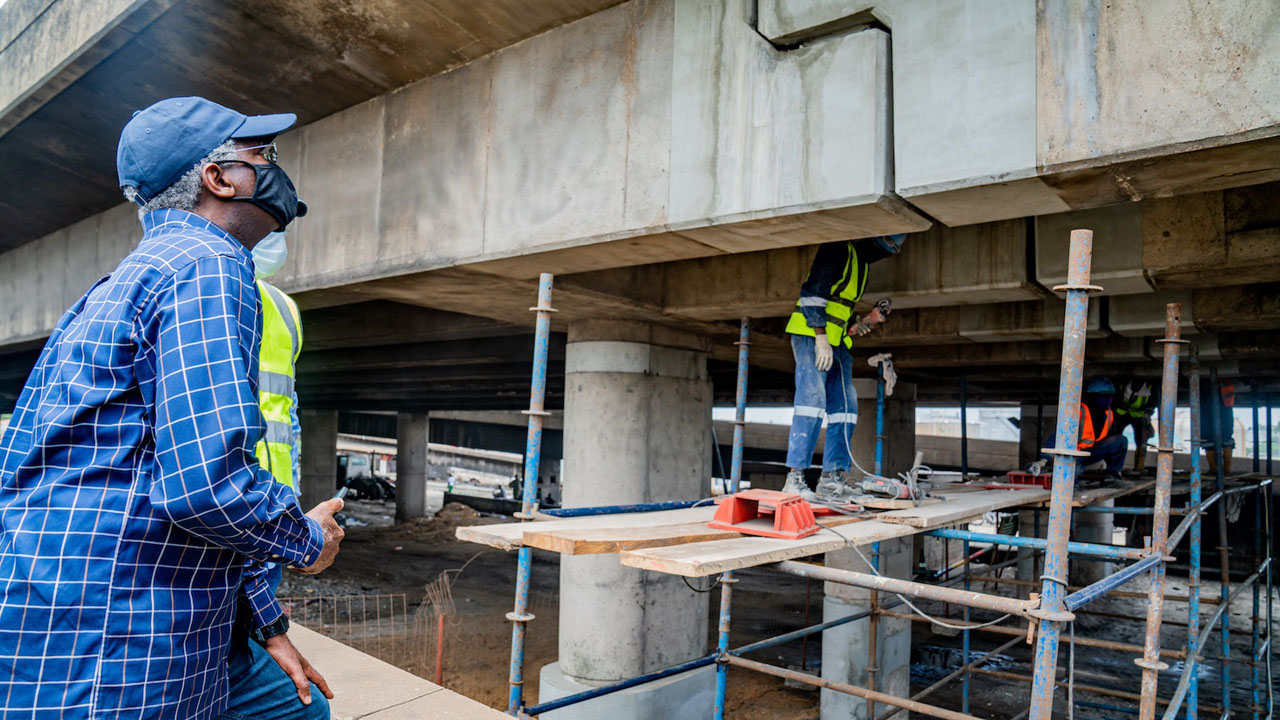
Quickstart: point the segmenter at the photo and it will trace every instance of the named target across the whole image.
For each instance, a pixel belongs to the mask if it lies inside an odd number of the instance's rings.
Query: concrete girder
[[[528,328],[522,325],[503,323],[492,319],[381,300],[302,311],[302,320],[305,331],[304,351],[340,348],[395,345],[406,343],[466,339],[521,334],[527,334]]]

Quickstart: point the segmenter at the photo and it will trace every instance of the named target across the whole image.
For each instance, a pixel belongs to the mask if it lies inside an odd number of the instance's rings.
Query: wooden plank
[[[890,510],[907,509],[937,504],[944,501],[938,497],[926,497],[917,502],[911,500],[901,499],[878,498],[870,496],[861,496],[856,498],[854,502],[866,508],[876,510]]]
[[[950,497],[944,496],[944,502],[934,505],[904,510],[888,511],[876,515],[877,520],[908,525],[921,529],[929,529],[980,517],[987,512],[998,509],[1046,500],[1050,497],[1049,491],[1036,487],[1026,489],[1008,490],[994,490],[960,493]]]
[[[1106,487],[1077,490],[1073,499],[1073,507],[1082,507],[1102,502],[1149,489],[1155,486],[1156,479],[1143,480],[1145,481],[1127,483],[1121,487],[1110,488]]]
[[[613,553],[650,547],[663,547],[682,544],[707,542],[735,538],[741,535],[736,532],[708,527],[706,522],[650,527],[621,527],[590,529],[565,529],[561,528],[539,529],[537,524],[524,532],[523,541],[525,545],[569,555]],[[818,519],[819,524],[825,527],[836,527],[859,521],[864,518],[845,516],[826,516]]]
[[[887,523],[869,519],[847,523],[799,540],[785,540],[750,536],[673,546],[648,548],[621,552],[620,559],[622,565],[689,577],[704,577],[727,571],[814,555],[855,545],[863,545],[913,534],[919,531],[907,525]]]
[[[708,506],[642,513],[630,513],[535,521],[527,523],[505,523],[469,526],[456,528],[455,535],[460,540],[482,544],[505,550],[517,549],[523,545],[523,537],[526,532],[544,533],[554,530],[576,530],[654,527],[709,522],[714,515],[715,506]]]

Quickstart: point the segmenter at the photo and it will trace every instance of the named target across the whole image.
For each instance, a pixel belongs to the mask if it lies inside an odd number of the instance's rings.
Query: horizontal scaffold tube
[[[1036,602],[939,586],[851,571],[829,568],[796,561],[785,561],[766,566],[785,573],[817,580],[888,592],[920,599],[934,600],[1021,616],[1037,606]]]
[[[730,655],[727,659],[728,664],[782,678],[787,679],[905,709],[917,713],[947,720],[981,720],[975,716],[970,715],[842,683],[829,681],[817,676],[790,670]]]
[[[1048,543],[1047,539],[984,533],[955,529],[937,529],[927,531],[923,534],[941,538],[982,542],[1021,547],[1044,549]],[[1118,560],[1125,559],[1142,559],[1147,553],[1141,549],[1101,544],[1069,542],[1067,546],[1070,554],[1088,555]]]

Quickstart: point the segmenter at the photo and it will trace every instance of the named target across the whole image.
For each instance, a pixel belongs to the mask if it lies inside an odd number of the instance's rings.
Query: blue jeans
[[[852,435],[857,419],[857,398],[852,382],[852,357],[844,346],[833,347],[833,365],[825,374],[815,368],[815,337],[792,335],[791,341],[795,363],[795,386],[794,414],[790,430],[786,465],[793,469],[804,469],[811,465],[824,417],[827,421],[827,431],[823,457],[823,471],[848,471],[852,466],[851,449]]]
[[[1077,458],[1077,469],[1086,467],[1100,461],[1105,461],[1107,472],[1119,475],[1122,470],[1128,449],[1128,439],[1122,435],[1113,435],[1102,440],[1096,441],[1094,445],[1088,449],[1089,455],[1083,458]],[[1046,454],[1042,454],[1040,458],[1046,460],[1050,457]],[[1054,439],[1051,438],[1049,447],[1053,447]]]
[[[317,686],[311,685],[311,705],[303,705],[297,694],[297,688],[289,677],[255,640],[235,637],[232,642],[228,659],[229,696],[228,707],[218,720],[330,720],[329,703]]]

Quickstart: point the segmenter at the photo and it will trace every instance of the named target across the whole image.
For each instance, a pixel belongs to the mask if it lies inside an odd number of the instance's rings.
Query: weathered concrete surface
[[[861,619],[824,631],[822,646],[822,677],[827,680],[845,683],[859,687],[868,687],[870,619]],[[911,621],[903,619],[883,618],[878,621],[875,685],[877,691],[900,697],[910,696]],[[828,622],[867,610],[870,604],[870,591],[829,582],[824,584],[823,621]],[[911,578],[912,537],[879,542],[879,571],[882,575],[902,579]],[[821,691],[821,719],[826,720],[865,720],[869,719],[866,700],[826,689]],[[826,553],[825,561],[827,567],[870,573],[871,569],[862,558],[873,559],[870,546],[856,550],[850,549]],[[880,593],[882,603],[890,595]]]
[[[299,422],[302,428],[301,481],[299,502],[305,511],[334,496],[336,487],[338,412],[333,410],[312,410],[304,407],[299,409]]]
[[[397,457],[396,496],[395,500],[396,520],[401,522],[425,516],[427,512],[427,493],[429,428],[428,415],[421,413],[399,413],[397,417],[397,436],[396,441]]]
[[[1039,216],[1035,220],[1035,240],[1036,279],[1042,285],[1049,288],[1066,283],[1069,239],[1072,230],[1082,228],[1094,230],[1090,282],[1101,287],[1106,294],[1150,293],[1151,288],[1143,273],[1143,240],[1141,204],[1131,203],[1093,209]]]
[[[1280,76],[1280,6],[1248,0],[1227,0],[1210,4],[1163,0],[1134,3],[1101,4],[1087,0],[1045,0],[1038,7],[1038,162],[1045,167],[1195,141],[1205,146],[1237,141],[1241,134],[1255,129],[1273,136],[1280,128],[1280,95],[1275,92],[1275,79]]]
[[[648,325],[631,323],[581,323],[571,326],[566,361],[563,502],[568,507],[699,498],[707,494],[710,468],[711,384],[706,373],[705,341]],[[708,596],[695,593],[676,577],[621,567],[615,555],[561,558],[561,617],[558,660],[560,672],[580,683],[604,683],[638,675],[697,657],[706,651]]]

